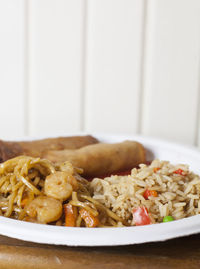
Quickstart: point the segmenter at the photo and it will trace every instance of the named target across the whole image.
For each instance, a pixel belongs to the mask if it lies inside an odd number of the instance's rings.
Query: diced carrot
[[[21,207],[24,208],[28,201],[28,198],[25,198],[21,200]]]
[[[143,196],[146,200],[150,197],[149,196],[157,197],[158,195],[157,191],[153,190],[150,190],[146,189],[143,195]]]
[[[155,173],[162,168],[156,167],[155,166],[153,170],[154,172]]]
[[[73,206],[70,204],[64,204],[63,208],[64,206],[65,222],[65,226],[70,227],[74,227],[76,226],[76,222],[78,215],[77,211],[77,207]]]
[[[90,212],[82,208],[79,212],[82,218],[85,222],[86,226],[90,228],[93,228],[99,225],[99,221],[98,217],[93,216]]]

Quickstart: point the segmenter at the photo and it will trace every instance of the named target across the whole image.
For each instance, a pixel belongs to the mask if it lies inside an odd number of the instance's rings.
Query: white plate
[[[49,244],[76,246],[112,246],[133,244],[156,241],[161,241],[177,237],[193,234],[200,232],[200,215],[191,217],[171,222],[142,226],[115,228],[95,228],[91,229],[87,228],[70,228],[46,225],[37,224],[0,217],[0,234],[15,238],[33,242]],[[162,160],[168,160],[173,163],[185,163],[190,165],[190,169],[196,173],[200,174],[200,152],[196,149],[191,147],[187,147],[159,140],[140,136],[97,136],[100,140],[110,142],[120,142],[127,139],[136,140],[142,143],[148,151],[148,158],[152,160],[152,157],[161,159]]]

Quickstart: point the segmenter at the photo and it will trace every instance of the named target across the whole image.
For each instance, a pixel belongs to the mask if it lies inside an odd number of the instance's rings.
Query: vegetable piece
[[[156,167],[155,166],[153,170],[154,172],[155,173],[162,168]]]
[[[27,203],[29,199],[27,198],[25,198],[21,200],[21,207],[24,208]]]
[[[136,208],[133,209],[133,219],[135,223],[136,226],[145,225],[151,224],[151,220],[149,216],[147,208],[144,206]]]
[[[93,228],[99,225],[99,221],[98,217],[93,216],[90,212],[82,208],[79,212],[82,218],[85,222],[86,226],[90,228]]]
[[[181,175],[184,175],[182,176],[186,175],[186,172],[179,168],[180,169],[175,170],[173,173]]]
[[[143,196],[146,200],[150,197],[149,196],[157,197],[158,196],[157,191],[153,190],[150,190],[146,189],[143,195]]]
[[[171,216],[166,216],[163,218],[163,222],[169,222],[174,220],[175,219]]]
[[[76,222],[78,215],[77,211],[77,207],[73,206],[70,204],[64,204],[63,208],[64,206],[65,222],[65,226],[68,227],[74,227],[76,226]]]

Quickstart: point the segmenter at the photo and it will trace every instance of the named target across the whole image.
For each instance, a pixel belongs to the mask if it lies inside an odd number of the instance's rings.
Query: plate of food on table
[[[34,139],[17,139],[13,141],[0,140],[0,234],[15,238],[33,242],[51,244],[74,246],[108,246],[125,245],[161,241],[200,232],[200,152],[196,148],[142,136],[120,135],[98,135],[74,135],[50,138]]]

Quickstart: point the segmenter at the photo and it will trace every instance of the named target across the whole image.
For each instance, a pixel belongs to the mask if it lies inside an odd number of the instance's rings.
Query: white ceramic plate
[[[15,238],[33,242],[49,244],[76,246],[110,246],[134,244],[156,241],[161,241],[177,237],[193,234],[200,232],[200,215],[191,217],[171,222],[142,226],[115,228],[95,228],[91,229],[87,228],[70,228],[46,225],[37,224],[19,221],[3,217],[0,217],[0,234]],[[127,139],[136,140],[143,143],[148,152],[148,158],[152,160],[152,157],[161,159],[162,160],[168,160],[173,163],[185,163],[190,165],[190,169],[199,174],[200,174],[200,152],[196,149],[191,147],[187,147],[167,142],[140,136],[97,136],[101,141],[114,142],[120,142]]]

